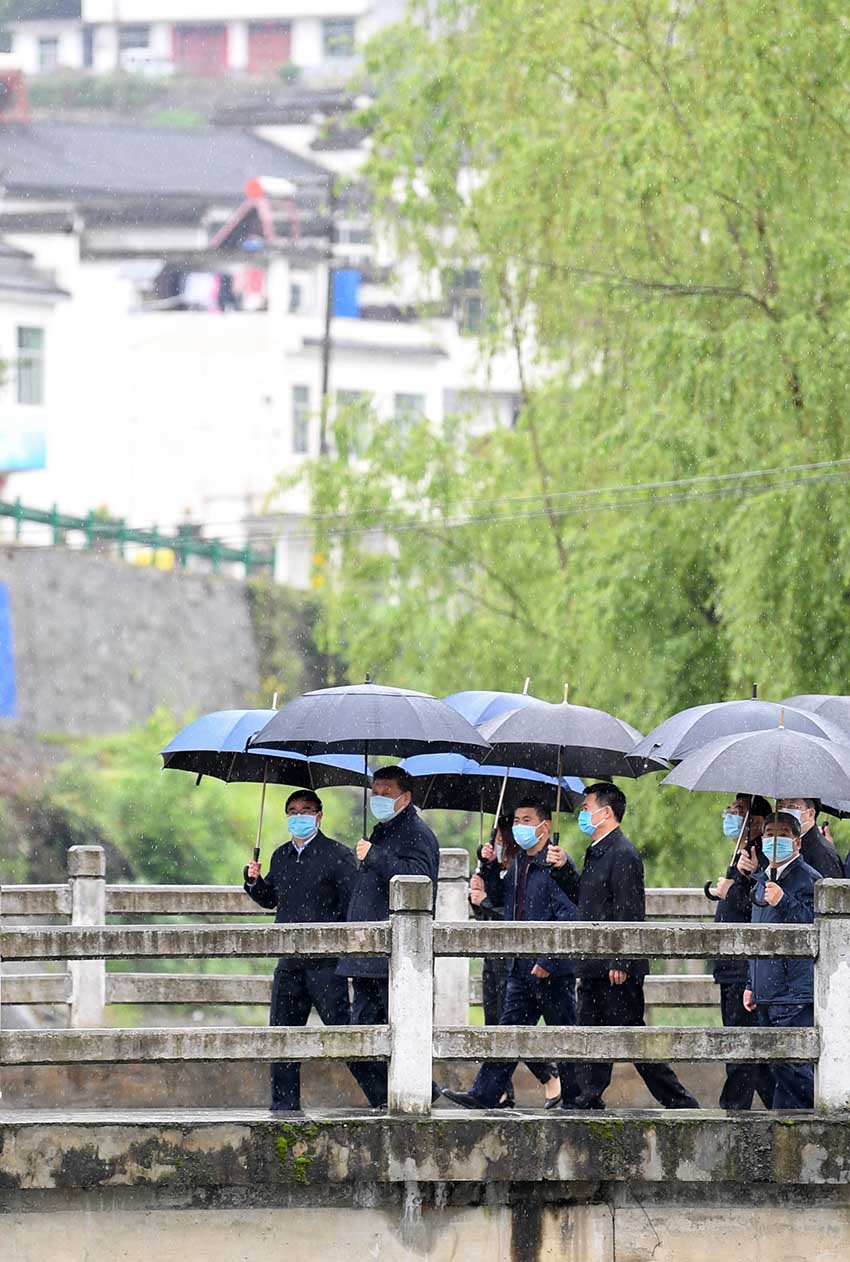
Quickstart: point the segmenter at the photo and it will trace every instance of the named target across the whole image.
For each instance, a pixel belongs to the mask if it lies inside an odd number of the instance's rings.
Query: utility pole
[[[327,272],[325,315],[322,348],[321,371],[320,438],[319,446],[320,456],[328,455],[327,433],[330,407],[329,386],[332,346],[331,327],[334,302],[334,264],[336,237],[337,196],[335,178],[331,176],[328,188],[328,213],[329,219],[326,250]]]

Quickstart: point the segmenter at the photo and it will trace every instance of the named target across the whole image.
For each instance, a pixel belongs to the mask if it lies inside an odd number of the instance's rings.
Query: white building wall
[[[116,19],[116,6],[119,11],[119,21],[126,23],[143,23],[156,21],[175,22],[219,22],[234,19],[257,20],[285,20],[303,17],[357,17],[369,11],[372,0],[116,0],[83,0],[83,20],[87,23],[113,23]]]
[[[56,39],[58,44],[57,67],[68,69],[78,69],[82,67],[83,58],[82,27],[78,22],[55,21],[39,23],[28,23],[24,26],[13,25],[11,29],[13,36],[12,54],[17,65],[28,75],[36,75],[42,73],[40,62],[39,43],[41,39]]]
[[[240,542],[244,516],[265,511],[279,475],[299,469],[306,457],[293,451],[293,385],[309,387],[311,414],[309,456],[318,454],[324,288],[321,268],[291,273],[284,257],[272,261],[268,287],[269,309],[266,313],[140,311],[136,288],[119,261],[80,260],[74,235],[41,236],[17,234],[9,239],[34,253],[38,265],[55,270],[59,284],[74,296],[57,307],[51,320],[46,359],[50,394],[47,470],[11,475],[6,492],[40,508],[56,504],[79,515],[100,507],[135,524],[172,528],[187,517],[207,523],[209,532]],[[401,324],[334,319],[330,389],[369,393],[382,416],[393,416],[396,394],[422,394],[427,417],[439,424],[449,403],[481,388],[496,396],[487,424],[509,420],[511,392],[517,389],[516,376],[508,359],[485,371],[476,359],[476,341],[457,337],[450,322]],[[308,512],[306,490],[301,486],[274,498],[274,506],[298,519]],[[290,282],[304,285],[306,314],[288,315]],[[0,358],[11,334],[0,319]],[[310,555],[297,553],[300,582]]]

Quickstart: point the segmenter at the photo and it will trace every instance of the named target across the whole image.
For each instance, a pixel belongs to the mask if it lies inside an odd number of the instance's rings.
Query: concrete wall
[[[258,686],[258,661],[243,583],[228,578],[164,572],[63,549],[6,547],[0,551],[0,581],[9,586],[16,667],[19,725],[26,732],[90,734],[116,732],[148,718],[159,705],[193,713],[241,705]]]
[[[141,1262],[152,1257],[200,1256],[207,1262],[265,1262],[268,1258],[326,1259],[342,1245],[351,1259],[522,1262],[841,1262],[850,1254],[850,1179],[847,1120],[710,1114],[586,1118],[438,1115],[426,1122],[322,1116],[285,1121],[240,1114],[72,1114],[11,1119],[0,1113],[0,1204],[4,1253],[17,1262]]]

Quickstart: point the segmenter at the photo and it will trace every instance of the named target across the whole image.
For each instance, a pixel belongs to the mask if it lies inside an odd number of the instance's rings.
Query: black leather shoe
[[[432,1084],[431,1104],[435,1103],[439,1099],[440,1099],[443,1093],[441,1088],[435,1083]]]
[[[548,1111],[561,1107],[562,1103],[562,1095],[561,1094],[546,1100],[544,1104],[544,1109]]]
[[[442,1092],[443,1097],[462,1108],[471,1109],[484,1109],[488,1107],[480,1100],[471,1093],[455,1091],[444,1088]]]
[[[562,1106],[563,1111],[568,1112],[574,1111],[597,1110],[604,1110],[606,1106],[601,1098],[580,1098],[570,1105]]]

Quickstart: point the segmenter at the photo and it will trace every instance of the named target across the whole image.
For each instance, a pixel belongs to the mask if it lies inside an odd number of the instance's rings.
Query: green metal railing
[[[69,532],[83,534],[87,549],[94,549],[96,544],[106,542],[115,543],[118,556],[125,557],[127,544],[136,544],[150,549],[154,559],[160,550],[171,551],[180,567],[185,567],[190,557],[202,557],[210,560],[213,572],[217,572],[223,562],[243,564],[247,574],[264,569],[273,569],[273,556],[265,552],[256,552],[249,545],[242,548],[230,547],[215,539],[205,539],[196,535],[192,526],[179,527],[176,534],[161,533],[155,528],[145,529],[128,526],[123,519],[112,519],[90,511],[84,518],[61,513],[55,505],[48,510],[25,507],[18,498],[15,502],[0,501],[0,516],[13,519],[15,526],[15,539],[19,540],[25,523],[44,525],[52,529],[54,546],[63,545]]]

